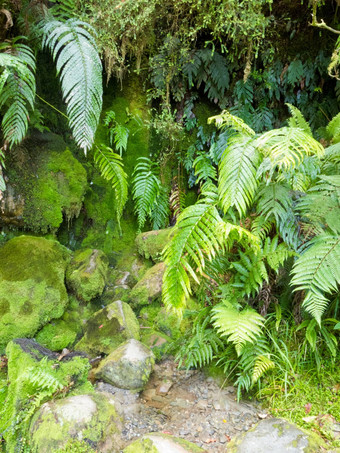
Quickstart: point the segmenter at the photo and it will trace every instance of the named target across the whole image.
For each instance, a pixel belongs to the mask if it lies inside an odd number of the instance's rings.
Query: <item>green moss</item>
[[[77,357],[67,360],[58,361],[56,356],[46,356],[37,345],[33,342],[18,340],[14,340],[7,345],[6,352],[8,359],[8,379],[9,385],[5,403],[2,409],[0,420],[0,431],[3,435],[6,441],[6,453],[13,453],[18,450],[18,446],[25,433],[25,424],[20,425],[28,415],[33,415],[34,409],[37,409],[36,403],[40,404],[45,400],[42,398],[50,398],[51,394],[47,391],[53,379],[57,380],[65,387],[71,386],[75,387],[83,385],[86,381],[90,367],[88,359]],[[39,372],[40,376],[49,376],[48,379],[45,377],[45,384],[42,384],[43,377],[36,383],[32,383],[32,372]],[[35,395],[36,399],[32,401],[32,395]],[[44,392],[41,397],[39,397],[40,392]],[[12,425],[15,419],[16,423]],[[11,426],[11,429],[5,429]]]
[[[84,250],[79,250],[75,253],[73,258],[67,269],[66,276],[67,285],[76,295],[80,299],[84,301],[89,301],[96,297],[101,295],[105,287],[108,270],[108,260],[105,254],[99,250],[86,249]]]
[[[63,448],[59,449],[58,449],[56,453],[96,453],[96,450],[95,450],[89,446],[86,442],[82,441],[78,441],[73,439],[70,439]]]
[[[36,336],[36,340],[42,345],[47,348],[53,351],[60,351],[65,348],[68,348],[73,345],[75,341],[77,336],[77,332],[69,328],[68,324],[63,320],[57,320],[48,324],[41,329]]]
[[[193,443],[186,440],[161,433],[153,433],[142,436],[144,437],[135,441],[123,450],[124,453],[158,453],[162,451],[162,447],[158,448],[155,443],[152,439],[155,438],[164,439],[170,441],[174,444],[179,446],[183,448],[185,452],[190,453],[202,453],[205,451]]]
[[[136,238],[136,244],[138,252],[140,255],[147,259],[151,258],[154,262],[161,261],[161,255],[164,248],[167,244],[172,236],[173,228],[167,228],[167,229],[151,231],[150,232],[140,233]]]
[[[0,250],[0,310],[2,314],[0,321],[0,352],[4,348],[8,341],[17,337],[32,337],[40,327],[46,324],[52,319],[61,317],[68,302],[68,298],[64,282],[66,267],[70,258],[69,251],[55,241],[31,236],[19,236],[7,242]]]
[[[139,330],[139,325],[136,316],[129,305],[120,301],[115,301],[93,315],[88,321],[85,327],[85,333],[83,337],[75,346],[76,349],[86,352],[94,356],[103,353],[108,354],[125,341],[130,338],[139,339],[140,335]]]
[[[130,297],[130,301],[133,306],[140,306],[152,303],[161,296],[163,275],[165,270],[165,264],[161,262],[155,265],[146,271],[141,279],[132,289],[129,296]]]
[[[172,341],[170,337],[162,332],[149,328],[151,329],[142,329],[141,342],[147,346],[151,349],[155,356],[156,361],[160,361],[163,357],[166,352],[166,349],[170,342]]]

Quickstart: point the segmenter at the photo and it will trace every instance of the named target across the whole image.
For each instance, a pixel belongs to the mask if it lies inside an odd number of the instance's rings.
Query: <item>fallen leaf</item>
[[[228,435],[226,435],[227,442],[230,442],[231,441],[231,437]]]
[[[304,407],[305,409],[305,413],[307,414],[311,411],[312,405],[311,403],[307,403]]]
[[[211,443],[215,443],[218,441],[215,439],[210,439],[212,438],[204,440],[204,442],[210,444]]]
[[[103,324],[99,326],[99,328],[100,330],[103,326]]]
[[[259,413],[257,414],[258,418],[262,419],[266,419],[268,416],[268,414],[264,413]]]
[[[227,423],[227,420],[225,419],[223,419],[223,423]]]
[[[301,419],[307,423],[311,423],[316,420],[317,417],[315,416],[308,416],[310,417],[305,417]]]

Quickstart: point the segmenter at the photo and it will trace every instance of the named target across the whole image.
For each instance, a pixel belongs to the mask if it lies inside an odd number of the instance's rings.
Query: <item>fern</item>
[[[240,311],[227,301],[222,302],[224,303],[219,304],[212,309],[212,318],[214,327],[220,335],[222,337],[227,337],[228,342],[232,343],[235,347],[236,353],[240,356],[243,348],[246,343],[254,343],[264,327],[264,318],[254,310],[248,307]]]
[[[104,120],[104,124],[108,129],[110,145],[115,147],[119,152],[121,156],[123,151],[127,150],[127,145],[129,134],[129,130],[124,126],[120,124],[116,121],[116,117],[115,112],[111,110],[106,113]]]
[[[161,185],[159,193],[156,199],[150,215],[153,230],[157,230],[163,228],[167,226],[170,213],[169,196],[167,188]]]
[[[196,184],[198,184],[203,181],[212,180],[216,180],[217,175],[216,174],[216,170],[207,156],[203,154],[200,154],[195,160],[193,163],[194,168],[195,168]]]
[[[10,147],[21,142],[25,136],[27,131],[29,119],[29,108],[34,110],[34,103],[36,87],[35,80],[35,57],[32,51],[28,46],[19,43],[13,42],[13,44],[2,43],[0,49],[6,51],[0,54],[0,66],[4,68],[0,78],[0,108],[7,108],[2,120],[2,127],[5,140],[8,141]]]
[[[138,217],[138,223],[139,229],[142,229],[146,221],[147,217],[151,215],[152,210],[159,196],[161,184],[158,175],[159,171],[157,165],[148,158],[144,157],[140,157],[134,171],[132,183],[133,184],[132,189],[133,198],[135,203],[135,211]]]
[[[305,132],[307,134],[313,137],[313,135],[310,127],[308,123],[299,109],[292,105],[288,103],[286,104],[292,116],[291,117],[288,121],[288,125],[293,128],[298,128]]]
[[[277,168],[285,171],[296,167],[301,164],[306,156],[315,155],[320,158],[324,155],[324,150],[323,146],[308,134],[299,128],[288,127],[284,127],[280,129],[275,129],[262,134],[256,141],[256,145],[265,157],[269,158],[271,162],[272,168]]]
[[[235,206],[239,213],[240,217],[246,213],[248,207],[252,204],[256,190],[258,185],[258,181],[256,177],[257,169],[259,162],[259,155],[253,144],[253,140],[251,138],[239,135],[236,135],[229,140],[228,146],[222,156],[219,166],[219,195],[222,207],[225,213],[231,207]]]
[[[340,237],[337,235],[322,233],[310,241],[308,247],[295,263],[292,273],[293,277],[290,283],[295,287],[294,291],[301,290],[305,291],[305,298],[303,302],[303,306],[320,324],[322,315],[325,311],[328,305],[327,294],[337,291],[337,287],[340,282],[340,269],[338,264],[340,259]]]
[[[110,182],[115,193],[117,218],[119,222],[128,197],[128,189],[127,176],[123,168],[123,163],[121,158],[118,154],[114,153],[112,149],[104,145],[95,146],[94,160],[98,167],[103,178]]]
[[[340,141],[340,113],[338,113],[329,123],[327,126],[326,130],[329,135],[331,138],[333,143],[339,143]]]
[[[43,35],[42,46],[50,50],[57,67],[57,73],[60,77],[63,96],[66,103],[70,126],[77,145],[84,149],[85,154],[92,146],[102,107],[102,67],[93,35],[94,31],[90,25],[75,19],[70,19],[65,22],[54,20],[42,21],[41,25]]]
[[[252,129],[240,118],[231,114],[226,110],[225,110],[219,115],[208,118],[208,124],[215,123],[216,127],[220,129],[230,128],[246,136],[250,137],[255,135],[254,129]]]

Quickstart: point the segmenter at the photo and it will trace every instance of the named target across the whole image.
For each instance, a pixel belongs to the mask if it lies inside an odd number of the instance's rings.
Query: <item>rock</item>
[[[129,390],[123,389],[118,388],[106,383],[102,382],[98,382],[97,387],[98,392],[106,392],[111,394],[114,400],[116,409],[119,414],[123,416],[123,418],[128,417],[133,417],[139,414],[141,410],[141,405],[138,393],[133,392]]]
[[[57,230],[65,218],[69,221],[79,215],[87,185],[87,176],[84,168],[67,148],[62,138],[52,133],[39,133],[35,132],[20,145],[16,146],[12,153],[7,156],[6,174],[11,184],[0,203],[0,224],[14,225],[25,228],[31,231],[44,233]]]
[[[166,229],[150,231],[149,232],[141,233],[136,237],[136,244],[138,252],[140,255],[147,259],[151,258],[155,262],[161,261],[161,255],[164,248],[172,237],[173,228],[166,228]]]
[[[204,452],[204,450],[192,443],[185,440],[160,433],[150,433],[137,440],[131,444],[122,451],[125,453],[184,453],[197,453]]]
[[[88,359],[76,353],[70,353],[61,358],[55,353],[41,346],[33,340],[27,339],[16,339],[7,344],[6,353],[8,360],[8,379],[9,385],[5,405],[6,409],[0,420],[0,430],[6,441],[6,452],[11,453],[19,450],[18,443],[22,434],[27,435],[21,432],[22,426],[14,423],[23,415],[29,415],[28,410],[32,404],[32,409],[39,407],[39,394],[44,391],[48,396],[48,387],[58,381],[60,388],[84,389],[88,390],[89,386],[87,379],[90,366]],[[47,382],[46,387],[40,385],[40,381]],[[12,423],[15,429],[7,429]],[[36,381],[32,381],[35,376]],[[52,389],[51,395],[54,393]]]
[[[155,356],[156,361],[160,360],[166,352],[166,346],[171,342],[171,338],[165,334],[161,332],[156,331],[152,329],[142,329],[141,342],[147,346],[151,349]]]
[[[47,348],[53,351],[59,351],[65,348],[71,347],[74,343],[77,337],[77,333],[69,327],[67,323],[63,320],[59,320],[51,322],[42,328],[35,337],[38,343]]]
[[[154,356],[151,350],[137,340],[131,339],[123,344],[114,351],[105,359],[100,364],[96,373],[96,378],[102,380],[119,388],[128,389],[139,391],[145,386],[154,367]]]
[[[316,453],[322,451],[322,444],[320,439],[314,433],[309,433],[282,419],[277,419],[267,419],[263,420],[250,430],[234,438],[232,442],[228,444],[228,453],[267,453],[269,448],[272,453],[294,452],[299,453],[305,452],[306,453]]]
[[[94,249],[77,250],[72,260],[67,269],[66,276],[66,282],[69,289],[74,292],[79,299],[87,302],[102,294],[105,286],[108,270],[108,259],[102,251]]]
[[[67,397],[63,399],[48,402],[42,405],[38,412],[33,417],[30,429],[30,445],[34,451],[41,453],[57,452],[67,444],[72,439],[79,441],[83,441],[90,446],[98,451],[103,452],[118,453],[122,447],[122,443],[120,437],[122,426],[121,420],[116,411],[113,399],[110,394],[100,392]]]
[[[173,382],[169,380],[165,380],[158,386],[157,391],[156,389],[158,395],[164,396],[168,394],[173,384]]]
[[[148,269],[144,275],[141,279],[132,289],[130,295],[130,299],[133,305],[145,305],[149,304],[161,296],[162,288],[162,282],[163,276],[165,269],[165,264],[161,262]]]
[[[94,356],[102,353],[109,354],[122,343],[129,339],[133,339],[138,340],[140,336],[139,329],[139,325],[136,317],[130,306],[124,302],[119,300],[110,304],[104,308],[96,312],[87,322],[84,328],[84,337],[75,345],[75,349],[86,352]]]
[[[26,236],[19,236],[7,242],[0,250],[0,353],[11,339],[18,337],[33,337],[40,327],[48,323],[51,319],[60,318],[63,314],[68,302],[68,298],[64,282],[66,268],[70,258],[69,251],[57,242],[38,237]]]

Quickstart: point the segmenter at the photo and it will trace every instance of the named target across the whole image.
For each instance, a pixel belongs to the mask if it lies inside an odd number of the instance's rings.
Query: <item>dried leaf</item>
[[[312,404],[311,403],[307,403],[304,407],[305,408],[305,412],[306,414],[310,413],[312,406]]]

